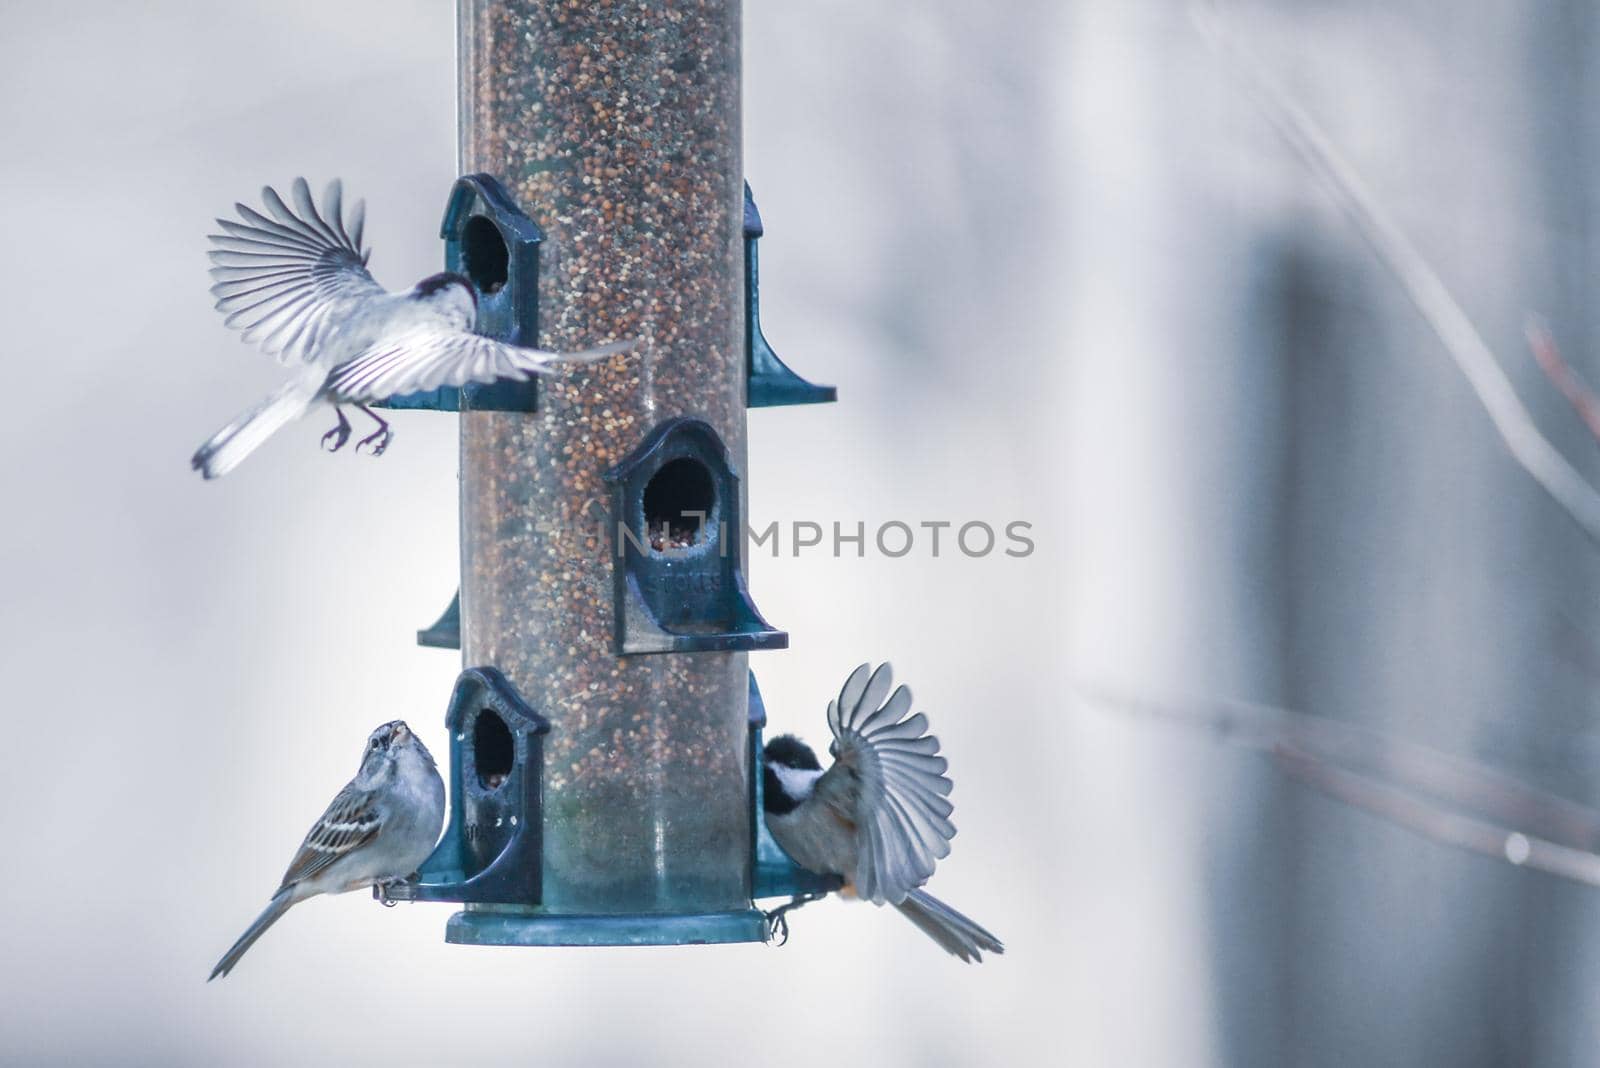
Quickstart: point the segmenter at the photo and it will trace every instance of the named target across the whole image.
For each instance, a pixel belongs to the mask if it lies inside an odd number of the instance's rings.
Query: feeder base
[[[626,946],[716,944],[766,941],[765,915],[755,908],[730,912],[678,915],[594,915],[548,914],[487,906],[455,914],[448,922],[445,939],[450,944],[512,946]]]

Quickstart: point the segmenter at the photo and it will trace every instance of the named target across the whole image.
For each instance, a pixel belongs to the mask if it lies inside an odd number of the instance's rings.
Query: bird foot
[[[337,452],[345,445],[349,438],[351,431],[351,425],[342,419],[340,424],[326,432],[321,439],[321,445],[324,450],[330,452]]]
[[[789,903],[765,914],[767,929],[767,941],[774,946],[786,945],[790,934],[787,915],[790,912],[827,895],[819,893],[812,893],[794,896]]]
[[[370,446],[372,457],[381,456],[385,451],[393,438],[393,432],[386,426],[357,442],[356,453],[361,452],[362,448]]]
[[[398,904],[398,900],[390,896],[391,891],[395,888],[416,880],[418,876],[414,875],[381,881],[374,884],[374,896],[385,907],[393,907]]]

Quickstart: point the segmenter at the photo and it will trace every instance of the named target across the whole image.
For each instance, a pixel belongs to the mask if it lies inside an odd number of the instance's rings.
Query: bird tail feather
[[[895,907],[908,919],[949,953],[967,962],[981,962],[981,953],[985,951],[1000,954],[1004,953],[1004,946],[997,937],[969,918],[922,889],[914,889]]]
[[[208,480],[225,475],[281,428],[304,414],[321,389],[323,375],[303,375],[291,380],[259,404],[236,418],[216,433],[195,452],[190,464]]]
[[[286,887],[277,893],[269,904],[244,933],[223,956],[212,971],[208,981],[227,976],[242,957],[253,945],[288,909],[296,901]]]
[[[547,362],[562,364],[586,364],[600,361],[622,353],[632,352],[640,345],[637,339],[607,343],[593,348],[571,352],[559,353],[551,353],[547,355]]]

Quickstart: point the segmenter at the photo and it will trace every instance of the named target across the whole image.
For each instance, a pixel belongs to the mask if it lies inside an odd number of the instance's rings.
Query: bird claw
[[[391,889],[409,882],[407,878],[397,878],[374,883],[374,896],[385,908],[392,908],[398,904],[398,900],[390,896]]]
[[[341,422],[341,424],[331,429],[322,436],[321,445],[324,450],[331,453],[339,451],[347,442],[351,432],[349,422]]]
[[[813,893],[794,896],[789,903],[766,913],[765,917],[767,928],[767,942],[777,947],[785,945],[791,935],[786,913],[827,896],[824,894]]]
[[[385,452],[393,436],[392,432],[387,426],[362,439],[357,444],[355,452],[360,453],[363,447],[371,446],[371,455],[375,457],[380,456]]]

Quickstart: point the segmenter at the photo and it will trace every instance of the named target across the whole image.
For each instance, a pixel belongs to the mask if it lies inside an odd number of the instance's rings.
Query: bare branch
[[[1541,369],[1567,400],[1586,424],[1592,436],[1600,441],[1600,400],[1562,356],[1550,331],[1540,322],[1530,319],[1524,329],[1532,352]]]
[[[1196,0],[1191,7],[1192,16],[1214,48],[1234,65],[1276,129],[1307,165],[1324,180],[1334,198],[1427,321],[1474,392],[1512,456],[1596,542],[1600,544],[1600,495],[1540,431],[1519,399],[1499,362],[1442,281],[1368,190],[1365,183],[1306,112],[1278,87],[1243,49],[1232,42],[1214,1]]]
[[[1342,769],[1287,746],[1273,749],[1274,760],[1285,773],[1350,806],[1360,808],[1435,841],[1592,886],[1600,887],[1600,856],[1422,802],[1389,784]]]
[[[1528,785],[1491,768],[1340,721],[1265,705],[1239,701],[1155,701],[1092,692],[1083,694],[1090,703],[1204,729],[1224,740],[1268,754],[1284,772],[1334,797],[1434,840],[1600,887],[1600,811]]]

